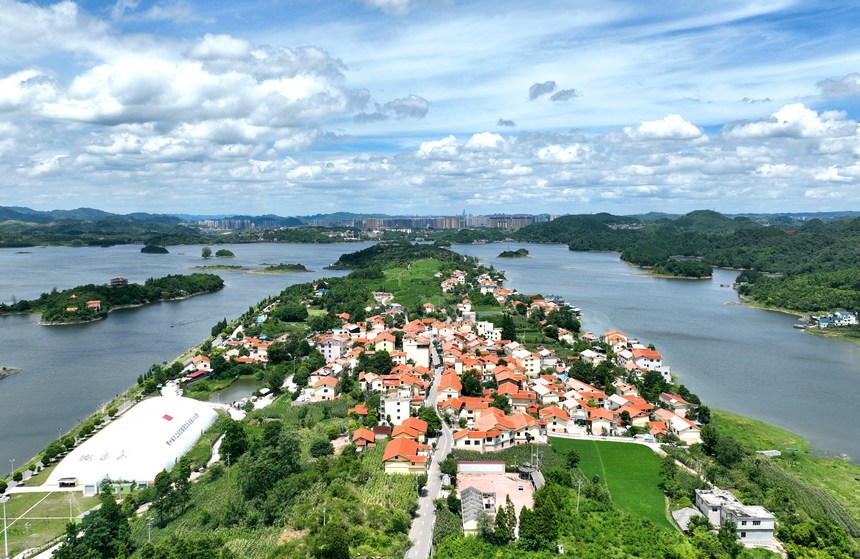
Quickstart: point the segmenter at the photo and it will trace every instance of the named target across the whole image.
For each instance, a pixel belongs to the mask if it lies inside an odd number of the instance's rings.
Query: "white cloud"
[[[188,55],[192,58],[204,60],[217,59],[221,59],[244,60],[248,58],[253,48],[252,44],[248,40],[233,37],[228,35],[223,35],[205,34],[203,39],[197,42],[189,51]]]
[[[784,106],[769,119],[753,122],[737,124],[728,128],[726,135],[731,138],[747,139],[752,138],[782,137],[797,138],[820,138],[846,136],[855,134],[857,130],[857,123],[845,119],[846,113],[837,111],[825,111],[820,114],[800,103],[795,103]]]
[[[478,151],[490,151],[498,149],[505,141],[501,134],[486,132],[474,134],[464,145],[466,149]]]
[[[445,158],[454,156],[458,153],[458,149],[456,139],[452,134],[440,140],[422,142],[419,147],[417,155],[423,158],[436,158],[441,157]]]
[[[587,146],[583,146],[576,144],[570,146],[550,145],[540,148],[537,152],[537,157],[540,161],[563,164],[581,162],[587,155],[590,150]]]
[[[635,128],[629,127],[624,129],[626,134],[632,139],[639,140],[691,140],[700,138],[705,134],[700,128],[687,121],[681,116],[677,114],[670,114],[662,119],[642,122]]]

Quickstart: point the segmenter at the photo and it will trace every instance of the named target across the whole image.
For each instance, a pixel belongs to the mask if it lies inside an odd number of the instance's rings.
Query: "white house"
[[[697,489],[695,493],[695,506],[708,520],[712,528],[719,528],[724,520],[730,519],[734,521],[737,527],[738,539],[745,544],[767,544],[773,542],[774,536],[774,515],[763,507],[746,505],[740,502],[730,491],[718,489],[707,490]]]

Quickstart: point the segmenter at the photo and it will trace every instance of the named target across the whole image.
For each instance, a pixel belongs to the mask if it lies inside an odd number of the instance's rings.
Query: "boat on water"
[[[809,327],[805,324],[801,323],[795,323],[794,325],[793,323],[793,328],[798,329],[806,329]]]

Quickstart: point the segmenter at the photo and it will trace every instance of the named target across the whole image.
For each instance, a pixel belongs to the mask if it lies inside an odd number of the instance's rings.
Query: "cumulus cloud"
[[[512,120],[505,119],[499,118],[497,122],[497,126],[504,127],[515,127],[516,123]]]
[[[467,149],[481,151],[494,150],[500,147],[500,145],[504,144],[504,139],[500,134],[487,132],[474,134],[463,146]]]
[[[409,118],[420,120],[426,116],[430,106],[429,102],[425,98],[412,94],[406,97],[390,101],[383,104],[376,103],[376,112],[370,113],[362,112],[355,116],[354,120],[359,123],[365,123],[381,121],[392,119],[399,120]]]
[[[529,100],[534,100],[544,95],[551,93],[556,90],[556,85],[555,81],[545,81],[547,82],[533,84],[529,89]]]
[[[741,103],[742,102],[750,104],[771,103],[772,101],[771,97],[759,98],[755,98],[745,97],[741,99]]]
[[[579,162],[583,160],[588,152],[590,148],[577,144],[568,146],[554,145],[550,145],[540,148],[537,152],[537,159],[543,162],[560,163],[565,164]]]
[[[820,81],[817,85],[822,94],[829,97],[843,97],[856,96],[860,95],[860,73],[850,73],[837,80],[831,79],[827,79]]]
[[[857,130],[857,122],[848,121],[844,112],[836,111],[825,111],[820,114],[800,103],[795,103],[784,106],[768,119],[753,122],[737,123],[728,127],[725,132],[728,137],[742,139],[776,137],[803,138],[821,138],[846,136],[855,134]]]
[[[564,90],[560,90],[552,95],[550,99],[552,101],[558,102],[563,101],[567,101],[582,96],[576,89],[566,89]]]
[[[705,134],[700,128],[689,122],[677,114],[670,114],[662,119],[650,121],[643,121],[636,127],[627,127],[624,130],[628,137],[635,140],[693,140],[701,137]]]

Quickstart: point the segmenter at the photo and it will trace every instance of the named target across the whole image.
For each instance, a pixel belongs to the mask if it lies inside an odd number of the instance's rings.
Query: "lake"
[[[855,431],[860,419],[856,402],[860,401],[860,347],[852,343],[814,336],[792,328],[797,318],[783,313],[767,311],[741,304],[735,291],[720,285],[733,283],[736,271],[716,269],[712,280],[663,279],[643,276],[644,271],[621,262],[617,254],[572,252],[562,245],[536,245],[524,243],[500,243],[483,245],[458,245],[451,247],[506,272],[509,286],[522,292],[559,295],[584,312],[583,327],[597,334],[616,328],[646,344],[654,343],[675,375],[708,406],[759,419],[803,435],[817,449],[860,458],[860,439]],[[515,250],[524,247],[530,251],[530,258],[514,259],[495,257],[503,250]]]
[[[66,432],[135,382],[154,363],[169,362],[207,337],[213,325],[222,318],[233,319],[264,298],[290,285],[320,277],[345,275],[345,271],[324,271],[323,267],[336,261],[341,254],[365,248],[371,243],[342,243],[318,245],[257,243],[213,247],[230,249],[237,257],[202,259],[200,246],[172,246],[168,255],[140,254],[140,246],[126,246],[82,248],[54,247],[0,250],[0,302],[34,298],[53,288],[63,289],[89,283],[106,283],[111,277],[122,276],[139,283],[151,277],[197,272],[194,266],[222,264],[259,268],[264,263],[302,263],[313,273],[253,274],[243,271],[211,271],[225,279],[225,288],[215,293],[197,296],[183,301],[161,303],[113,312],[106,320],[86,324],[48,327],[37,325],[38,315],[0,316],[0,335],[3,341],[0,351],[0,365],[22,368],[22,372],[0,381],[0,471],[7,472],[13,457],[18,465],[34,456],[61,433]]]
[[[860,398],[860,348],[851,343],[816,337],[793,329],[794,317],[741,305],[734,291],[719,285],[732,283],[737,272],[717,270],[712,281],[669,280],[642,276],[642,271],[619,261],[617,254],[572,252],[562,245],[501,244],[457,245],[452,248],[506,271],[510,286],[527,293],[557,294],[584,311],[584,327],[598,334],[616,328],[658,347],[674,374],[709,406],[760,419],[804,435],[818,449],[860,457],[860,438],[853,432],[860,416],[854,403]],[[321,270],[343,253],[361,249],[369,244],[344,243],[328,245],[257,244],[227,246],[237,258],[202,260],[200,246],[170,247],[171,255],[141,255],[138,247],[0,249],[0,300],[32,298],[55,287],[61,289],[85,283],[100,283],[120,274],[135,282],[174,273],[192,273],[196,265],[221,263],[257,267],[262,263],[299,262],[315,272],[271,275],[216,271],[227,283],[222,291],[180,301],[115,312],[106,320],[84,325],[48,327],[35,325],[36,315],[0,317],[0,365],[23,368],[23,372],[0,381],[0,472],[13,457],[19,465],[126,388],[153,363],[168,362],[208,336],[212,325],[222,318],[233,319],[260,300],[290,285],[323,276],[340,276],[346,272]],[[496,254],[526,246],[532,256],[522,259],[497,259]]]

